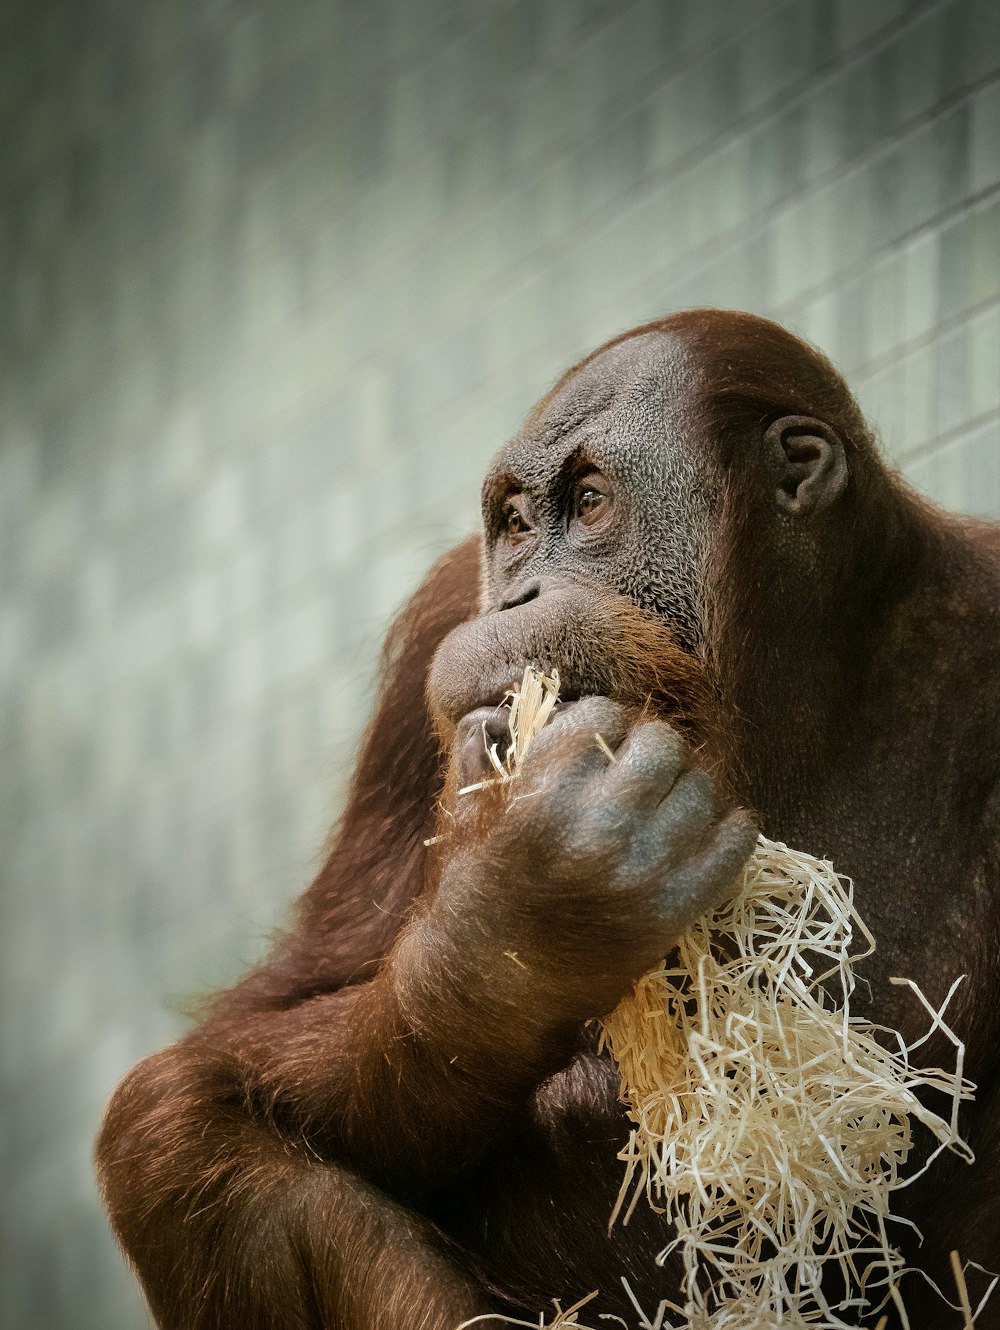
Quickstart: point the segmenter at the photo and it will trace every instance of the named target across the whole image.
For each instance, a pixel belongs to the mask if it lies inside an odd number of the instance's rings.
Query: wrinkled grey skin
[[[696,654],[702,645],[711,532],[717,529],[721,482],[709,453],[688,445],[683,409],[696,375],[677,341],[661,333],[646,333],[610,348],[581,369],[530,416],[524,428],[494,459],[483,486],[482,617],[460,627],[441,645],[427,688],[437,716],[450,725],[477,707],[496,703],[520,678],[526,662],[560,669],[564,697],[606,692],[629,701],[641,701],[617,679],[615,652],[605,648],[615,640],[613,592],[668,624],[677,643]],[[570,525],[567,513],[572,480],[593,468],[605,473],[613,488],[613,513],[591,531]],[[504,537],[504,504],[510,491],[523,495],[536,536],[515,546]],[[590,640],[595,648],[583,658],[578,644]]]
[[[616,345],[589,363],[528,419],[526,430],[503,449],[492,463],[483,486],[486,545],[483,579],[483,609],[493,609],[521,583],[539,575],[554,579],[593,580],[630,598],[644,608],[668,619],[688,648],[700,641],[706,562],[718,499],[719,479],[711,474],[708,456],[687,446],[682,406],[693,386],[695,370],[687,365],[682,349],[661,333],[648,333]],[[583,469],[588,463],[604,471],[617,486],[616,515],[592,540],[567,534],[565,492],[552,484],[570,468]],[[506,477],[516,477],[536,509],[540,540],[506,558],[497,545],[497,504]]]

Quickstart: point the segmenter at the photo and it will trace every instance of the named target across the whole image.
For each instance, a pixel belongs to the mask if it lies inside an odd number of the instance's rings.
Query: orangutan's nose
[[[541,589],[540,579],[536,578],[522,584],[501,600],[499,606],[501,611],[513,608],[527,603],[539,596]]]

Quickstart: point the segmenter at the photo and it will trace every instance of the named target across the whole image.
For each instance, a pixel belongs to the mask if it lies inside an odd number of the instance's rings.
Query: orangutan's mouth
[[[499,687],[491,687],[478,696],[470,710],[484,710],[488,708],[499,712],[502,723],[506,726],[510,702],[521,686],[524,672],[522,668],[516,675],[512,675],[509,682]],[[558,699],[552,711],[557,711],[572,703],[579,701],[584,691],[575,683],[567,680],[564,684],[560,683]]]

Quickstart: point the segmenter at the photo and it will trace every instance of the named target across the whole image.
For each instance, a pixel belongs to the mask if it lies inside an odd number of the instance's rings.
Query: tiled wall
[[[8,0],[0,17],[0,839],[2,846],[3,1323],[19,1330],[129,1330],[146,1320],[99,1215],[87,1158],[104,1099],[128,1065],[182,1028],[177,1005],[244,967],[309,875],[344,783],[383,625],[437,552],[474,526],[483,464],[566,363],[618,329],[677,307],[707,302],[771,313],[816,340],[842,364],[880,428],[888,451],[924,491],[966,512],[1000,513],[1000,8],[991,0],[232,0]]]

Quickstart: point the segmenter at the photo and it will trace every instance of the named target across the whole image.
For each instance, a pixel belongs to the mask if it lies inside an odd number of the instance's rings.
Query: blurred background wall
[[[439,551],[475,527],[483,464],[566,364],[619,329],[681,306],[710,303],[773,315],[820,344],[843,367],[880,429],[888,454],[922,491],[964,512],[1000,513],[1000,10],[993,0],[225,0],[6,0],[0,18],[0,747],[3,1284],[0,1319],[17,1330],[132,1330],[146,1315],[102,1222],[90,1175],[89,1148],[109,1091],[131,1063],[176,1035],[183,1001],[238,974],[309,877],[341,796],[385,623]]]

